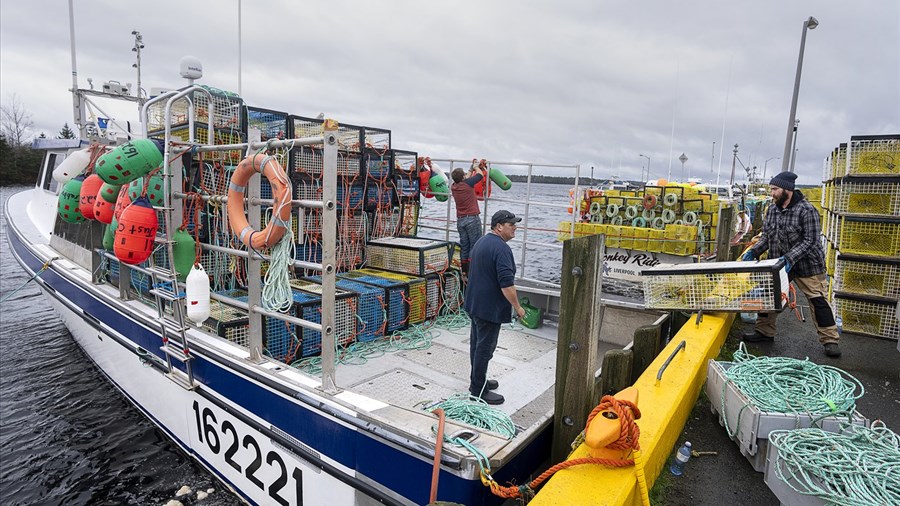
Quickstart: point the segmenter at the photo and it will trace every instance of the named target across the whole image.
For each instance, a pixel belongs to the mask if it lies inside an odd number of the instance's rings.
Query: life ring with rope
[[[255,250],[274,246],[280,240],[291,223],[291,186],[284,170],[274,157],[260,153],[244,159],[240,162],[231,177],[228,192],[227,213],[232,232],[237,235],[243,244]],[[257,232],[249,224],[244,209],[244,197],[248,183],[252,175],[257,172],[266,177],[271,186],[274,201],[272,218],[263,230]]]
[[[658,197],[654,194],[645,194],[643,199],[642,204],[645,210],[649,210],[654,208],[658,202]]]

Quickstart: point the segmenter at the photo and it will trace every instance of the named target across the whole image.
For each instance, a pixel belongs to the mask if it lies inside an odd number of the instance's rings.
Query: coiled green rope
[[[758,407],[761,411],[794,414],[808,414],[818,417],[847,414],[849,419],[855,408],[855,401],[864,395],[864,387],[855,377],[835,367],[819,365],[809,361],[783,357],[754,356],[749,353],[743,342],[734,354],[734,364],[724,372],[726,380],[723,384],[721,411],[725,420],[725,427],[730,437],[735,436],[725,414],[725,389],[729,381],[748,397],[749,403],[741,408],[738,418],[738,426],[744,410],[751,405]]]
[[[446,400],[427,408],[427,412],[439,408],[443,409],[447,418],[483,429],[489,430],[511,439],[516,435],[516,428],[509,415],[498,409],[491,407],[481,399],[465,393],[457,393]],[[448,439],[451,443],[456,441]]]
[[[271,250],[269,266],[264,278],[261,296],[263,307],[270,310],[285,313],[289,311],[294,303],[290,283],[289,268],[292,263],[294,254],[294,235],[292,230],[289,226],[284,234]]]
[[[774,431],[769,434],[769,444],[778,450],[774,468],[775,475],[799,494],[818,497],[828,504],[859,506],[900,504],[900,437],[878,421],[874,421],[871,429],[860,426],[848,426],[842,434],[826,432],[816,428],[799,429],[788,431]]]

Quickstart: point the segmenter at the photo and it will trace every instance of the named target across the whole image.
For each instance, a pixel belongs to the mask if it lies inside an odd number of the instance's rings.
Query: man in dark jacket
[[[506,242],[514,237],[519,218],[509,211],[499,210],[492,217],[490,231],[476,242],[471,252],[471,261],[464,303],[464,308],[471,318],[470,341],[470,356],[471,370],[469,391],[474,397],[479,397],[489,404],[503,404],[504,396],[492,391],[500,386],[497,380],[487,380],[487,368],[497,344],[501,325],[510,322],[513,307],[520,318],[526,314],[519,302],[514,284],[516,268],[512,252]]]
[[[768,249],[769,258],[780,258],[784,260],[789,277],[806,296],[809,301],[820,343],[824,345],[825,356],[838,357],[842,354],[839,345],[840,337],[832,310],[827,301],[827,279],[825,273],[825,255],[820,239],[820,226],[818,212],[795,186],[796,173],[782,172],[770,180],[770,194],[774,200],[770,204],[764,220],[762,233],[759,241],[744,254],[743,260],[755,260]],[[743,340],[749,342],[762,342],[775,340],[777,313],[759,313],[754,333],[744,335]]]

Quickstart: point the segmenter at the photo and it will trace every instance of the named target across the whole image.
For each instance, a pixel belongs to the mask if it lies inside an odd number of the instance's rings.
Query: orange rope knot
[[[495,482],[487,469],[482,471],[482,481],[491,488],[492,494],[505,498],[522,498],[528,500],[534,496],[534,491],[546,480],[558,471],[579,465],[588,464],[603,465],[613,467],[626,467],[634,465],[634,459],[613,459],[590,457],[567,460],[555,465],[527,484],[517,486],[513,485],[504,487]],[[635,421],[641,417],[640,411],[635,403],[608,395],[604,395],[588,417],[585,431],[595,416],[611,409],[616,413],[621,424],[620,438],[607,446],[607,448],[623,450],[630,449],[636,451],[640,450],[639,440],[640,430]]]

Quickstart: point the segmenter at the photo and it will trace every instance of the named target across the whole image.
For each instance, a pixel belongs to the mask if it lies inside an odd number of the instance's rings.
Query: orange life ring
[[[645,194],[642,203],[643,207],[648,210],[653,209],[657,205],[658,199],[656,195],[652,194]]]
[[[258,154],[241,160],[231,177],[228,191],[227,212],[232,232],[238,235],[242,243],[253,249],[259,249],[271,247],[281,239],[291,222],[291,187],[284,170],[274,157]],[[273,217],[262,231],[256,232],[249,224],[244,211],[244,196],[249,179],[256,171],[265,176],[271,185],[274,203]]]

